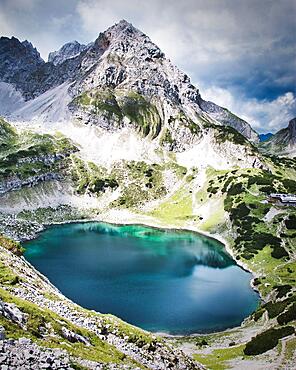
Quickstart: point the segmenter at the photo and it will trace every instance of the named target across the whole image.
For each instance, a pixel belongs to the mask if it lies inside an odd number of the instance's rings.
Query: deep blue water
[[[135,225],[122,226],[94,222],[61,225],[48,228],[36,239],[26,243],[25,257],[69,298],[82,306],[104,313],[111,313],[130,323],[151,331],[159,331],[175,334],[185,334],[211,331],[236,326],[258,306],[258,296],[249,286],[251,275],[237,266],[219,242],[191,232],[168,231]]]

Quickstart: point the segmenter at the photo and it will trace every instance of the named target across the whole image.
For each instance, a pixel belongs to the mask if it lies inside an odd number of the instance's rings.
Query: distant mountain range
[[[265,134],[259,134],[259,138],[260,142],[263,142],[267,140],[273,136],[273,134],[271,133],[267,133]]]
[[[289,121],[288,127],[280,130],[276,133],[265,140],[260,145],[262,149],[270,154],[274,154],[282,156],[296,156],[296,118]]]

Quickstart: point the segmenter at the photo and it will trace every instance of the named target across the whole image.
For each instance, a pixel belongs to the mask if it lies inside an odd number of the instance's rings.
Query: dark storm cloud
[[[199,85],[201,92],[210,98],[215,97],[221,105],[225,105],[241,114],[238,108],[261,104],[262,110],[260,114],[252,113],[250,109],[244,114],[261,130],[269,129],[274,130],[287,124],[286,120],[296,114],[295,93],[296,59],[295,55],[296,13],[296,2],[292,0],[181,0],[160,1],[156,0],[145,1],[141,0],[70,0],[64,1],[50,0],[0,0],[0,33],[31,40],[46,59],[48,52],[58,48],[65,42],[75,39],[81,42],[88,42],[96,38],[100,32],[124,17],[151,37],[154,42],[160,46],[171,60],[190,75],[193,81]],[[285,114],[279,108],[277,120],[271,119],[271,113],[276,114],[276,106],[280,101],[283,106],[287,92],[290,93]],[[230,104],[229,94],[241,104]]]

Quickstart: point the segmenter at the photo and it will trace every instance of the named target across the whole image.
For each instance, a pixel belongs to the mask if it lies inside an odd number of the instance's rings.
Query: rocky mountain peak
[[[109,52],[116,53],[122,58],[141,57],[146,57],[148,54],[152,57],[164,57],[164,53],[151,41],[149,37],[135,27],[130,23],[125,20],[121,20],[120,22],[114,25],[109,28],[104,32],[99,35],[95,42],[94,47],[101,51],[105,51],[109,48]]]
[[[49,53],[48,60],[48,62],[50,62],[56,65],[63,63],[66,60],[77,56],[78,55],[87,48],[87,45],[81,44],[77,41],[75,40],[70,42],[69,42],[62,46],[59,50]]]
[[[27,79],[31,74],[34,71],[45,63],[40,56],[39,52],[34,48],[32,44],[26,40],[21,42],[15,37],[10,38],[6,37],[0,37],[0,77],[1,81],[5,82],[16,83],[20,80],[20,75],[23,81]]]
[[[142,36],[147,37],[143,32],[139,30],[130,23],[125,20],[121,20],[121,21],[108,28],[104,33],[105,33],[107,37],[110,36],[113,38],[120,37],[126,38],[129,37],[138,36]]]
[[[296,117],[291,120],[290,120],[288,125],[289,137],[289,145],[292,147],[296,148]]]
[[[16,60],[17,58],[21,58],[35,65],[39,64],[43,64],[44,62],[36,48],[32,44],[32,43],[26,40],[21,43],[17,38],[13,37],[10,38],[6,37],[0,37],[0,44],[1,60],[6,58],[7,62],[11,62]]]
[[[26,48],[27,52],[33,56],[42,63],[44,62],[40,55],[40,54],[37,50],[32,44],[32,43],[27,40],[24,40],[22,43],[22,45]]]
[[[9,57],[16,54],[10,46],[4,48],[4,58],[0,54],[0,80],[11,83],[22,93],[26,100],[34,98],[66,82],[71,84],[68,92],[73,99],[83,94],[90,94],[94,91],[111,91],[111,94],[123,94],[129,99],[130,94],[135,94],[154,106],[164,125],[172,125],[172,130],[176,130],[177,125],[172,122],[179,122],[181,117],[186,117],[187,127],[193,121],[197,127],[203,126],[204,122],[209,120],[213,123],[231,126],[252,141],[258,141],[258,136],[252,129],[249,124],[234,115],[226,109],[210,102],[206,102],[201,98],[198,88],[193,85],[186,74],[173,65],[157,45],[153,43],[149,37],[125,20],[121,21],[100,34],[94,43],[85,46],[76,41],[69,42],[48,56],[51,63],[43,62],[39,69],[33,66],[41,63],[32,46],[28,41],[22,44],[17,40],[12,40],[24,49],[30,49],[35,62],[27,64],[20,53],[11,61],[12,71],[19,72],[7,78],[8,69],[5,54]],[[28,73],[23,73],[24,66],[28,65]],[[101,114],[96,120],[101,121]],[[106,102],[102,101],[101,105],[105,106]]]
[[[197,88],[191,84],[190,78],[183,72],[173,65],[157,45],[153,43],[149,37],[124,19],[99,35],[94,44],[82,57],[81,68],[83,75],[72,88],[74,95],[93,90],[103,90],[107,88],[118,89],[139,94],[149,100],[156,100],[162,104],[161,110],[165,116],[165,120],[169,120],[171,116],[175,117],[182,111],[193,120],[203,112],[211,116],[218,124],[229,125],[236,129],[249,139],[253,141],[259,141],[258,136],[252,129],[249,124],[232,114],[227,109],[220,107],[213,103],[203,101]]]

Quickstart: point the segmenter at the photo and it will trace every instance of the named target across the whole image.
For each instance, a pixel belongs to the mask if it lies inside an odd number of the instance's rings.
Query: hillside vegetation
[[[27,235],[33,235],[36,228],[56,222],[97,217],[112,221],[113,213],[117,215],[125,214],[124,222],[142,222],[161,227],[186,228],[200,231],[219,238],[223,237],[233,258],[255,275],[253,285],[263,298],[260,306],[248,319],[245,326],[232,332],[213,334],[208,337],[183,338],[174,342],[179,346],[193,345],[192,353],[197,360],[213,368],[220,369],[220,356],[223,352],[225,369],[229,361],[238,361],[242,358],[249,358],[256,364],[265,353],[273,361],[277,353],[269,350],[279,351],[284,361],[290,361],[290,354],[295,351],[296,259],[296,208],[267,203],[267,195],[273,192],[296,193],[296,173],[295,160],[264,156],[264,168],[234,166],[228,169],[220,170],[209,167],[204,168],[186,167],[177,163],[175,155],[166,155],[160,164],[132,161],[117,161],[111,168],[83,159],[75,145],[61,135],[42,135],[26,132],[21,135],[6,122],[1,120],[2,141],[0,149],[1,161],[1,184],[8,194],[25,192],[40,188],[54,181],[67,182],[77,198],[87,196],[97,200],[96,207],[80,209],[66,204],[55,207],[24,210],[15,215],[9,214],[1,219],[2,231],[10,230],[9,235],[20,235],[25,226]],[[28,302],[26,293],[19,301],[17,291],[24,288],[27,277],[20,277],[2,248],[1,300],[16,305],[23,314],[28,315],[26,328],[3,318],[1,323],[8,337],[18,338],[24,336],[43,346],[64,348],[70,356],[84,359],[100,362],[132,363],[135,357],[126,357],[119,351],[87,331],[62,320],[53,314]],[[81,341],[59,346],[59,339],[50,336],[64,336],[65,328],[91,344],[89,348]],[[22,250],[19,245],[1,235],[0,245],[19,256]],[[218,129],[217,142],[222,144],[227,140],[233,140],[238,135],[235,145],[243,145],[245,139],[239,134],[233,134],[231,128],[225,133],[233,139],[225,139]],[[150,335],[135,330],[132,337],[138,347],[152,340]],[[29,183],[25,180],[53,172],[58,176],[53,178],[44,176],[42,180]],[[47,300],[46,306],[51,310],[51,302],[61,299],[44,293]],[[17,187],[7,188],[11,178],[20,180]],[[52,332],[43,332],[50,325]],[[12,220],[8,228],[7,216]],[[256,148],[252,146],[252,151],[256,154]]]

